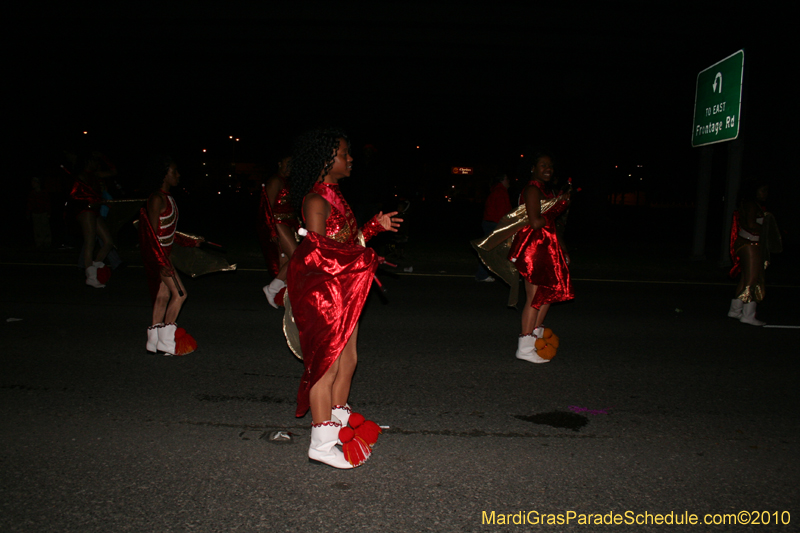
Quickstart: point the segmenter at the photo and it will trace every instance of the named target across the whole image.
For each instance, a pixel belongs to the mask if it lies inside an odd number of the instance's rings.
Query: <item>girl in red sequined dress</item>
[[[364,246],[365,241],[381,231],[396,231],[403,219],[394,217],[398,212],[380,213],[359,230],[353,213],[339,190],[338,181],[350,175],[353,161],[348,139],[342,131],[331,129],[318,129],[302,135],[296,143],[291,173],[295,203],[302,214],[307,233],[290,260],[287,282],[287,292],[299,333],[305,368],[298,393],[296,416],[301,417],[311,408],[312,415],[311,443],[308,454],[310,460],[343,469],[357,466],[361,462],[351,463],[339,448],[339,430],[348,425],[350,410],[347,404],[352,379],[357,363],[356,344],[359,318],[364,305],[376,270],[381,260],[373,250]]]
[[[545,363],[550,360],[537,355],[536,340],[544,334],[543,323],[551,303],[574,299],[571,287],[567,260],[556,235],[555,219],[569,205],[570,193],[564,193],[558,202],[542,214],[541,201],[556,198],[549,186],[553,176],[554,168],[551,156],[540,154],[534,158],[531,180],[521,194],[520,204],[525,203],[529,223],[516,233],[508,256],[524,279],[526,300],[522,313],[521,330],[516,357],[534,363]]]
[[[78,173],[70,193],[70,202],[80,226],[84,242],[82,263],[85,267],[86,284],[95,288],[104,288],[111,271],[105,264],[105,258],[115,245],[109,228],[104,218],[100,216],[100,206],[106,203],[101,197],[102,179],[116,175],[116,170],[113,165],[99,154],[95,153],[87,157],[80,158],[76,166]],[[98,235],[104,244],[93,255],[96,240]]]
[[[288,262],[297,246],[297,232],[299,228],[299,220],[290,200],[290,185],[289,174],[291,157],[285,157],[279,161],[278,172],[269,179],[263,186],[260,200],[258,233],[267,266],[274,279],[262,289],[271,306],[277,308],[281,303],[280,293],[286,286]]]

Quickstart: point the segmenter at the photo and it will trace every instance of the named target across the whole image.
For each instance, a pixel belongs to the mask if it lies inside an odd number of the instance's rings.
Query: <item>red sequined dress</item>
[[[70,192],[69,197],[69,210],[76,216],[82,212],[87,211],[92,211],[99,215],[100,211],[100,203],[102,199],[100,191],[100,181],[92,175],[88,177],[89,183],[79,179],[76,179]]]
[[[336,184],[317,183],[312,191],[320,195],[331,205],[331,212],[326,222],[326,236],[310,232],[301,242],[291,258],[287,278],[287,288],[294,318],[298,328],[305,368],[298,391],[296,417],[303,417],[310,407],[309,394],[311,389],[327,371],[340,355],[356,326],[366,300],[375,273],[381,260],[373,250],[360,243],[358,226],[353,214]],[[365,241],[385,229],[374,217],[361,231]]]
[[[266,185],[262,185],[262,190],[260,200],[257,230],[259,240],[268,269],[273,276],[277,276],[280,266],[280,251],[277,242],[278,237],[277,225],[281,224],[288,227],[294,232],[298,231],[300,223],[290,202],[289,182],[285,180],[285,185],[277,194],[274,207],[270,204],[266,189]]]
[[[294,231],[298,231],[300,224],[294,209],[290,203],[290,197],[289,182],[279,191],[275,201],[275,206],[271,209],[274,216],[275,224],[281,224],[287,226]]]
[[[522,277],[530,283],[538,287],[531,306],[539,310],[541,305],[574,299],[571,287],[569,272],[563,252],[558,242],[555,227],[555,219],[568,206],[568,201],[561,201],[542,214],[547,221],[545,226],[535,230],[529,225],[525,225],[514,237],[508,257],[515,265]],[[554,194],[545,190],[542,184],[534,180],[527,185],[537,187],[546,199],[554,199]],[[520,198],[520,204],[524,203],[524,199]]]

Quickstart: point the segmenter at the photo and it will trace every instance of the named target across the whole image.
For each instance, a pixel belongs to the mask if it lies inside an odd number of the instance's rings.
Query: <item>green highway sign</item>
[[[741,102],[744,56],[744,51],[740,50],[699,73],[697,79],[692,137],[692,146],[696,147],[736,139],[739,133],[741,112]]]

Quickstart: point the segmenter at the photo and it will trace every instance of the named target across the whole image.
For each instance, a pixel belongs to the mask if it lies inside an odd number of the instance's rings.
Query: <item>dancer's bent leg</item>
[[[166,309],[165,317],[164,321],[166,324],[175,323],[182,307],[188,295],[187,290],[176,270],[174,272],[174,277],[168,277],[162,276],[162,285],[166,285],[170,293],[169,303]],[[183,292],[183,296],[180,296],[176,284],[176,280]]]

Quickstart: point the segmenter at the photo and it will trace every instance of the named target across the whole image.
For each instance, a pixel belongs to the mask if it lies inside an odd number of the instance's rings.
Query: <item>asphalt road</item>
[[[504,307],[507,294],[503,285],[475,283],[469,276],[382,275],[390,303],[383,303],[374,290],[359,326],[359,365],[350,399],[354,409],[388,427],[365,466],[346,472],[307,463],[310,417],[294,419],[294,401],[302,366],[287,349],[281,330],[281,313],[269,307],[259,288],[266,282],[264,272],[242,271],[185,280],[190,296],[178,323],[198,339],[198,352],[179,359],[145,354],[144,343],[151,310],[142,270],[131,266],[113,277],[106,290],[89,289],[75,267],[2,265],[0,405],[0,532],[236,531],[800,531],[798,452],[800,400],[796,388],[799,330],[745,326],[725,316],[731,287],[712,284],[575,281],[576,301],[553,307],[547,323],[562,338],[559,353],[550,364],[536,365],[514,359],[519,313]],[[800,288],[772,287],[762,316],[776,323],[800,325]],[[770,525],[641,525],[660,513],[675,523],[694,513],[700,522],[742,512],[738,519],[770,521]],[[266,436],[280,429],[293,433],[291,443],[271,443]],[[620,525],[579,525],[580,518],[611,520],[619,514]],[[557,514],[553,525],[532,524],[544,514]]]

